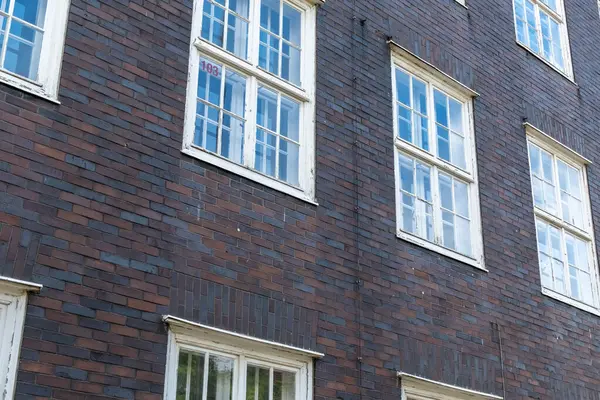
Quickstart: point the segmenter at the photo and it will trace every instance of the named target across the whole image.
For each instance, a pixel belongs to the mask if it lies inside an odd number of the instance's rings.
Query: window
[[[483,257],[474,143],[471,112],[471,92],[437,71],[433,70],[404,51],[402,57],[394,56],[393,72],[395,131],[397,198],[397,229],[400,237],[483,269]]]
[[[312,357],[321,357],[322,354],[264,341],[186,321],[175,317],[168,316],[164,318],[170,327],[167,373],[164,399],[170,400],[312,400]]]
[[[543,292],[559,299],[588,310],[595,310],[599,309],[597,265],[595,254],[592,222],[588,196],[585,160],[581,157],[528,125],[528,147],[531,176],[541,281]]]
[[[20,348],[26,309],[27,297],[27,291],[40,291],[41,285],[0,277],[0,392],[0,399],[13,399],[14,393]]]
[[[503,398],[499,396],[459,387],[431,380],[402,372],[398,372],[398,376],[401,381],[402,395],[402,400],[502,400]]]
[[[569,45],[563,0],[513,0],[517,41],[558,70],[570,77],[572,76]]]
[[[192,42],[184,134],[183,152],[296,197],[314,202],[314,157],[315,23],[315,0],[196,0],[194,8]]]
[[[68,0],[0,0],[0,82],[15,86],[32,93],[56,101],[69,4]]]

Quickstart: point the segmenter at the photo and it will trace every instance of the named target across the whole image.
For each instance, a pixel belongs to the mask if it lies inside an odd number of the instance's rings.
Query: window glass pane
[[[244,121],[245,109],[246,78],[233,71],[224,69],[223,65],[207,58],[200,58],[198,82],[198,97],[194,144],[212,152],[217,153],[239,164],[243,162]]]
[[[566,286],[564,274],[564,265],[562,261],[555,259],[552,260],[552,265],[554,277],[554,290],[562,294],[566,294]]]
[[[437,128],[437,137],[438,153],[438,157],[444,160],[449,161],[451,160],[450,153],[449,133],[448,129],[442,127],[438,125]]]
[[[468,189],[468,185],[455,179],[454,182],[454,187],[455,209],[456,213],[466,218],[469,218],[469,204]]]
[[[47,4],[47,0],[15,0],[13,15],[14,16],[33,25],[43,28]],[[8,12],[8,5],[9,1],[3,1],[6,8],[4,11]]]
[[[249,7],[249,0],[229,0],[229,8],[230,10],[244,18],[248,19]]]
[[[464,138],[461,136],[452,132],[451,137],[451,158],[452,164],[458,166],[459,168],[466,169],[466,160],[465,153]]]
[[[559,185],[561,189],[562,190],[566,192],[570,192],[569,187],[569,181],[568,166],[563,162],[559,160],[557,162],[557,166],[559,181]]]
[[[444,127],[448,127],[448,113],[447,100],[447,96],[437,90],[434,90],[434,101],[436,118],[436,122]]]
[[[415,234],[428,240],[433,241],[433,214],[431,186],[431,171],[430,167],[403,155],[399,153],[400,175],[400,187],[402,191],[400,194],[402,205],[402,230]]]
[[[269,400],[269,369],[256,366],[248,365],[247,369],[246,388],[246,400]]]
[[[528,38],[529,42],[528,45],[533,52],[538,53],[539,51],[538,37],[538,33],[536,27],[535,5],[531,1],[527,0],[525,1],[526,17],[528,29]]]
[[[401,102],[408,107],[411,107],[410,94],[410,76],[399,69],[396,69],[396,85],[397,101]]]
[[[594,304],[592,285],[592,280],[591,275],[583,272],[579,271],[581,296],[583,302],[590,305]]]
[[[541,151],[541,156],[543,171],[543,176],[546,181],[550,183],[554,183],[554,172],[552,156],[548,153],[544,151]]]
[[[297,142],[299,139],[299,122],[300,104],[282,95],[281,100],[280,132],[281,135],[291,139]]]
[[[277,94],[261,86],[258,91],[257,110],[257,125],[264,127],[274,132],[277,132]]]
[[[176,400],[186,400],[186,396],[188,391],[188,384],[189,386],[189,400],[202,400],[204,379],[204,372],[205,358],[204,354],[198,354],[181,351],[179,355],[179,362],[177,372],[177,381]]]
[[[247,55],[249,0],[230,0],[228,10],[224,0],[208,0],[204,2],[201,37],[220,47],[224,47],[228,51],[243,59],[247,59]],[[227,38],[225,43],[225,28]]]
[[[537,176],[542,177],[541,158],[540,149],[536,146],[530,143],[529,144],[529,155],[531,172]]]
[[[285,40],[298,47],[302,46],[301,45],[301,15],[300,11],[285,3],[283,5],[283,30],[282,35]]]
[[[187,383],[188,367],[188,363],[190,355],[188,353],[180,352],[179,357],[179,362],[177,370],[177,379],[176,400],[186,400]]]
[[[462,254],[469,256],[471,255],[471,241],[470,220],[457,216],[455,217],[456,227],[456,239],[457,251]]]
[[[452,178],[448,176],[443,174],[439,174],[440,198],[442,207],[450,211],[454,211],[453,197],[452,190]]]
[[[551,20],[551,31],[553,39],[553,51],[554,63],[559,69],[564,70],[565,66],[564,63],[562,43],[561,44],[560,26],[553,20]]]
[[[552,266],[551,258],[544,254],[540,252],[540,261],[541,281],[543,287],[553,289]]]
[[[38,75],[39,60],[43,36],[41,32],[22,23],[15,19],[11,21],[10,31],[4,63],[4,68],[16,74],[32,80],[36,80]]]
[[[398,131],[400,138],[408,142],[412,142],[411,113],[412,112],[401,105],[398,105]]]
[[[413,169],[414,171],[414,161],[411,159],[401,154],[399,156],[400,169],[401,189],[406,192],[413,194],[415,193],[414,176]]]
[[[273,400],[295,400],[296,378],[296,374],[291,372],[285,371],[281,371],[273,370]]]
[[[422,199],[428,202],[432,202],[431,184],[430,171],[430,167],[427,166],[418,162],[416,164],[417,196]]]
[[[516,18],[517,34],[517,40],[521,43],[526,44],[527,26],[525,12],[524,0],[514,0],[514,9]]]
[[[208,1],[205,4],[203,16],[203,22],[202,37],[220,47],[223,47],[224,37],[225,12],[224,8]]]
[[[443,227],[443,244],[446,248],[455,249],[455,234],[454,219],[454,215],[450,212],[446,211],[442,211]]]
[[[581,175],[580,171],[575,168],[569,166],[568,168],[569,180],[570,194],[579,199],[581,199],[582,195],[580,181]]]
[[[550,61],[551,61],[552,43],[553,38],[551,37],[550,28],[550,22],[548,16],[542,12],[540,12],[541,35],[542,39],[542,53],[543,57]]]
[[[247,57],[247,48],[248,26],[248,22],[240,17],[232,13],[230,13],[228,17],[228,23],[227,42],[226,49],[241,58],[246,59]]]
[[[289,142],[284,139],[280,138],[279,161],[279,179],[287,182],[293,185],[299,185],[299,145],[294,143]]]
[[[300,59],[301,55],[300,49],[286,43],[282,43],[281,77],[297,85],[301,85],[300,76],[300,69],[301,63]]]
[[[558,12],[557,5],[557,4],[556,0],[540,0],[550,8],[556,12]]]
[[[576,268],[570,267],[569,270],[570,285],[571,291],[571,296],[575,299],[581,300],[581,294],[579,288],[578,272]]]
[[[414,127],[415,131],[414,134],[415,142],[414,144],[421,148],[425,150],[429,150],[428,131],[428,119],[414,112]]]
[[[232,386],[233,388],[233,376],[234,360],[223,356],[209,355],[209,362],[207,400],[231,400],[233,395]]]
[[[299,163],[300,149],[299,138],[300,104],[284,96],[263,87],[259,87],[257,106],[257,132],[255,152],[255,169],[293,185],[299,185]]]
[[[280,22],[280,4],[281,4],[279,0],[261,0],[261,18],[260,16],[261,27],[279,36],[280,30],[279,26]]]
[[[450,126],[451,130],[458,133],[462,135],[464,134],[463,125],[463,105],[453,99],[449,99]]]
[[[414,110],[423,115],[427,115],[427,87],[425,83],[413,78],[413,106]]]

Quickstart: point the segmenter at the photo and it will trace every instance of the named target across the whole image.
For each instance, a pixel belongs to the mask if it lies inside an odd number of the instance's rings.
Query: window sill
[[[468,10],[468,6],[466,5],[466,1],[464,0],[455,0],[456,4],[457,3],[464,8]]]
[[[563,295],[555,292],[549,289],[542,287],[542,294],[564,303],[595,315],[600,317],[600,309],[595,308],[591,306],[581,303],[573,299]]]
[[[201,149],[197,147],[190,147],[182,149],[182,153],[208,163],[214,165],[227,171],[243,177],[306,202],[316,206],[319,206],[314,197],[303,190],[272,178],[268,176],[244,166],[235,163],[227,159]]]
[[[452,250],[430,242],[421,238],[400,230],[396,233],[398,238],[425,248],[449,258],[453,259],[486,272],[490,272],[485,267],[483,260],[478,260],[458,253]]]
[[[4,70],[0,70],[0,82],[20,90],[27,93],[51,102],[57,104],[61,104],[59,100],[54,96],[49,94],[44,90],[43,86],[33,81],[23,78]]]
[[[562,71],[552,64],[539,55],[534,52],[528,47],[516,40],[516,44],[527,51],[528,53],[532,55],[536,58],[541,61],[548,66],[558,73],[563,77],[569,81],[569,82],[577,87],[579,87],[579,86],[574,80],[573,76],[566,73],[566,72]]]

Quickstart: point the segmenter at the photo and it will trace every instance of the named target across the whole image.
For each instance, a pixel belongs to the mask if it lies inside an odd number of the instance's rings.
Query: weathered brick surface
[[[511,2],[470,1],[468,10],[451,0],[329,0],[318,12],[317,53],[317,206],[307,204],[181,154],[192,0],[72,0],[58,106],[4,86],[0,87],[0,274],[44,284],[41,294],[30,296],[17,385],[17,399],[158,399],[162,397],[167,335],[160,316],[170,313],[202,323],[323,352],[327,355],[316,363],[315,399],[398,399],[397,370],[516,399],[600,399],[598,317],[541,296],[523,120],[527,120],[595,162],[588,170],[595,225],[600,225],[599,149],[600,59],[597,52],[600,24],[596,0],[566,0],[576,86],[515,44]],[[487,274],[395,238],[390,55],[386,41],[391,38],[480,93],[474,108]],[[500,360],[500,336],[505,360],[503,381]]]

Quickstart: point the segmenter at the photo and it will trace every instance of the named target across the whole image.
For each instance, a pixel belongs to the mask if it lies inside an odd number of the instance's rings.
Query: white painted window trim
[[[401,381],[401,385],[402,391],[401,400],[502,400],[503,397],[456,386],[401,372],[398,372],[398,376]]]
[[[42,285],[0,276],[0,304],[6,307],[6,316],[3,331],[2,343],[0,343],[0,381],[6,385],[0,384],[0,400],[14,399],[15,391],[17,372],[25,318],[28,292],[40,292]]]
[[[197,351],[224,354],[235,359],[233,390],[233,400],[245,399],[246,381],[246,370],[247,364],[269,366],[281,370],[297,372],[296,389],[296,400],[313,400],[313,359],[325,356],[316,352],[251,337],[208,326],[168,315],[162,319],[169,326],[165,384],[164,395],[164,400],[175,400],[177,387],[177,371],[179,354],[180,350]]]
[[[559,23],[560,29],[561,41],[564,45],[562,48],[563,58],[566,68],[562,70],[551,62],[547,60],[541,55],[532,50],[526,43],[522,43],[518,40],[517,25],[517,18],[515,10],[515,4],[513,0],[513,14],[515,33],[515,37],[516,43],[569,80],[574,83],[573,68],[571,57],[569,36],[568,34],[567,21],[565,9],[565,5],[563,0],[556,0],[558,3],[557,7],[559,14],[547,6],[540,0],[530,0],[534,3],[536,15],[536,31],[541,29],[539,13],[540,8],[551,18]],[[543,44],[538,34],[538,48],[543,49]]]
[[[477,93],[445,74],[435,67],[416,56],[394,42],[389,42],[392,56],[391,68],[394,126],[394,149],[396,215],[397,237],[477,268],[486,271],[484,257],[476,153],[473,112],[473,99]],[[470,204],[472,257],[467,256],[402,230],[400,216],[402,212],[402,205],[400,191],[400,168],[398,158],[400,151],[464,181],[469,184],[469,200]],[[396,84],[395,69],[399,68],[427,83],[429,92],[435,88],[463,103],[466,123],[465,142],[465,151],[467,170],[463,170],[437,158],[434,154],[421,149],[414,145],[399,138],[398,127]],[[433,121],[433,99],[430,95],[428,109],[432,110],[432,114],[428,116],[428,121]],[[440,190],[433,185],[438,182],[432,179],[432,187],[433,197]],[[435,140],[435,133],[431,129],[430,144]],[[437,212],[434,206],[433,213]]]
[[[58,93],[62,60],[63,56],[70,0],[47,0],[46,12],[44,24],[44,34],[39,62],[38,79],[34,81],[0,68],[0,82],[14,87],[26,92],[53,102],[58,103]]]
[[[302,87],[296,86],[258,67],[258,55],[259,41],[258,36],[260,12],[259,0],[250,1],[250,20],[248,38],[248,49],[249,61],[241,59],[231,53],[201,38],[201,30],[204,0],[194,0],[193,10],[191,41],[182,152],[186,154],[307,202],[316,204],[315,193],[315,144],[316,140],[315,123],[316,59],[316,9],[322,0],[282,0],[302,11],[302,28],[301,77]],[[245,117],[246,123],[244,141],[244,164],[238,164],[218,154],[210,152],[193,144],[195,124],[197,88],[200,56],[205,56],[218,60],[231,69],[247,76]],[[297,187],[259,172],[253,168],[254,152],[256,137],[256,102],[259,83],[284,94],[300,103],[299,139],[300,149],[298,172],[299,176],[299,186]]]
[[[571,225],[565,222],[560,218],[552,215],[544,210],[537,207],[534,202],[532,189],[532,203],[536,221],[539,219],[581,239],[589,242],[590,275],[593,280],[592,285],[592,292],[595,304],[593,306],[578,301],[566,295],[542,286],[541,290],[543,294],[565,303],[596,315],[600,315],[600,278],[598,268],[598,260],[594,235],[587,171],[587,165],[592,164],[589,160],[546,134],[529,123],[525,123],[527,141],[548,152],[555,158],[559,159],[580,171],[582,181],[582,197],[585,225],[583,229]],[[538,260],[541,275],[541,265],[538,251]],[[554,164],[555,175],[559,174]],[[565,281],[569,278],[568,273],[565,277]],[[531,174],[530,160],[528,162]],[[529,145],[528,150],[528,161],[529,159]],[[536,227],[536,238],[537,236],[537,225]],[[558,180],[555,185],[559,185]],[[561,198],[557,198],[558,203]]]

